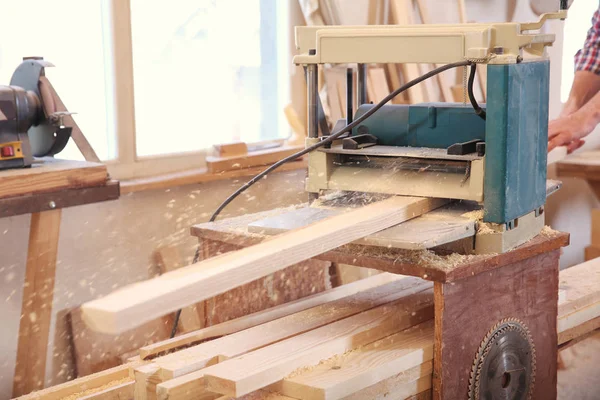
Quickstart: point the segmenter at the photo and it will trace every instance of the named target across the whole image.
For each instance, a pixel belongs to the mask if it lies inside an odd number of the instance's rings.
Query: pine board
[[[400,276],[385,273],[350,284],[345,285],[277,306],[268,309],[231,320],[193,332],[178,336],[174,338],[141,348],[139,357],[146,359],[164,352],[199,343],[204,340],[217,338],[247,329],[314,307],[375,287],[397,280]]]
[[[282,340],[332,323],[393,301],[409,298],[430,288],[432,284],[413,278],[407,278],[377,287],[285,317],[213,341],[205,343],[172,355],[165,356],[155,360],[156,364],[160,366],[162,379],[175,378],[158,386],[158,391],[171,399],[183,398],[190,393],[200,394],[204,392],[204,368],[218,360],[226,360]]]
[[[342,354],[357,347],[367,344],[432,318],[433,314],[431,292],[427,290],[414,295],[409,298],[396,301],[339,321],[252,352],[241,357],[225,361],[204,370],[207,390],[236,397],[244,395],[277,382],[299,368],[318,364],[321,360]]]
[[[301,400],[331,400],[345,398],[411,369],[416,368],[427,362],[431,363],[433,356],[433,321],[429,321],[372,343],[362,348],[356,349],[348,353],[323,362],[308,371],[286,378],[276,386],[278,392]],[[414,392],[406,395],[415,394],[419,392]]]
[[[108,333],[116,333],[121,332],[178,309],[217,295],[280,270],[291,265],[318,255],[368,235],[413,218],[444,205],[448,200],[394,196],[382,201],[335,216],[303,228],[286,233],[264,242],[238,251],[225,254],[160,276],[150,280],[131,285],[102,298],[85,303],[82,307],[84,321],[93,329]]]
[[[44,158],[42,163],[35,163],[31,168],[13,169],[0,171],[0,199],[16,196],[55,191],[62,189],[69,189],[105,185],[108,177],[106,166],[102,164],[89,162],[60,160],[49,158]]]

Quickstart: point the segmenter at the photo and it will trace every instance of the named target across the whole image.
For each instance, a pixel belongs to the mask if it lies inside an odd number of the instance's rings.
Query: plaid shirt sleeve
[[[575,71],[588,71],[600,75],[600,6],[592,18],[592,26],[589,30],[583,48],[576,53],[575,57]]]

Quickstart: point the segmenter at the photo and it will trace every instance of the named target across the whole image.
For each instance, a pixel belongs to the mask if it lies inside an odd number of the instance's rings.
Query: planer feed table
[[[464,398],[469,391],[497,381],[498,391],[519,390],[518,381],[524,377],[509,371],[489,381],[483,379],[470,382],[472,367],[476,362],[482,343],[503,336],[509,353],[519,348],[523,357],[531,357],[532,370],[526,370],[524,381],[533,384],[533,399],[556,399],[557,369],[557,317],[559,258],[561,247],[568,245],[569,234],[545,229],[537,236],[511,251],[499,254],[472,254],[476,227],[474,222],[462,215],[467,211],[472,211],[468,203],[454,203],[402,224],[317,256],[315,259],[376,269],[399,274],[416,276],[434,282],[435,333],[434,362],[434,399],[451,399]],[[329,216],[335,210],[325,204],[316,211],[308,207],[268,211],[194,226],[191,230],[193,235],[198,237],[204,259],[232,250],[253,245],[268,239],[270,235]],[[496,367],[483,357],[479,357],[484,369]],[[441,220],[443,228],[431,230],[432,220]]]

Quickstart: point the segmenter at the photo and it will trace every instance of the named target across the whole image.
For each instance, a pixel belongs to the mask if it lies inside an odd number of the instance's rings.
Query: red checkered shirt
[[[594,73],[600,75],[600,7],[594,14],[592,18],[592,26],[589,30],[583,48],[576,53],[575,57],[575,71],[589,71]]]

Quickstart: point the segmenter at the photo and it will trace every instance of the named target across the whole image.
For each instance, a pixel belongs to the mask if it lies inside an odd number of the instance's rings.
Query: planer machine
[[[347,120],[338,122],[333,130],[337,131],[368,112],[375,105],[366,103],[366,66],[370,63],[413,63],[446,64],[469,60],[472,68],[469,85],[471,96],[475,66],[487,69],[487,103],[479,106],[472,95],[470,105],[459,103],[429,103],[406,105],[385,105],[349,132],[310,153],[306,188],[314,200],[322,190],[334,190],[455,199],[474,202],[483,210],[483,223],[492,234],[476,240],[477,252],[504,252],[538,234],[544,226],[543,210],[547,194],[547,139],[549,96],[549,61],[544,50],[554,42],[554,35],[539,32],[547,19],[566,19],[566,4],[561,4],[561,10],[542,15],[539,21],[531,23],[482,23],[435,25],[333,26],[300,26],[295,28],[297,53],[293,62],[306,68],[308,108],[308,130],[307,147],[323,141],[329,133],[320,121],[323,115],[318,97],[318,64],[345,64],[357,66],[357,109],[347,111]],[[352,80],[348,79],[348,104],[352,105]]]

